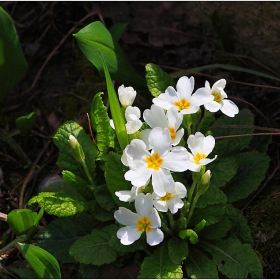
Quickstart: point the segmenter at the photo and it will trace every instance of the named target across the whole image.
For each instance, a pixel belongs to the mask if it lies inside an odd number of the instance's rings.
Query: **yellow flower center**
[[[180,111],[184,109],[188,109],[189,108],[191,103],[184,98],[183,97],[180,101],[174,102],[174,104],[178,109]]]
[[[176,137],[176,133],[175,128],[171,127],[170,129],[169,127],[169,132],[172,140],[174,140]]]
[[[161,201],[168,201],[172,199],[173,195],[174,194],[170,193],[167,192],[165,196],[160,198]]]
[[[156,153],[154,154],[146,157],[147,167],[147,168],[156,170],[157,172],[164,161],[160,156],[158,153]]]
[[[137,225],[137,231],[140,232],[147,231],[145,232],[149,232],[153,231],[151,229],[151,221],[145,216],[142,217],[142,218],[136,221]]]
[[[222,99],[223,99],[221,94],[218,92],[213,91],[212,94],[214,97],[214,101],[218,102],[216,103],[221,103]]]
[[[197,165],[198,165],[200,160],[206,158],[206,155],[203,153],[204,154],[196,153],[195,157],[194,155],[194,160]]]

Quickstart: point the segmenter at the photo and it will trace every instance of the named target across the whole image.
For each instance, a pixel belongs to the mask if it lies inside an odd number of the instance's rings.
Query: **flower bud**
[[[85,160],[85,156],[81,146],[77,140],[73,135],[69,135],[69,143],[72,150],[73,155],[76,160],[80,162],[83,162]]]
[[[211,171],[209,170],[207,170],[203,175],[201,178],[201,179],[198,185],[198,194],[201,195],[208,189],[210,182],[211,175]]]
[[[118,89],[118,93],[120,102],[122,105],[122,106],[126,108],[127,107],[132,105],[134,101],[136,96],[136,91],[132,88],[134,87],[124,87],[124,85],[121,85]]]

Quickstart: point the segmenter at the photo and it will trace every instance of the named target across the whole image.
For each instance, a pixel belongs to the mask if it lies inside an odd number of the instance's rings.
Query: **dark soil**
[[[159,65],[162,69],[171,74],[179,70],[185,70],[204,65],[218,64],[230,64],[271,74],[273,70],[263,68],[256,57],[247,56],[248,52],[237,53],[241,48],[232,43],[230,47],[213,26],[209,26],[206,33],[203,24],[194,24],[192,29],[188,16],[188,12],[182,13],[183,5],[178,1],[176,5],[168,2],[17,2],[7,1],[0,4],[13,18],[29,68],[24,78],[2,102],[0,120],[1,134],[12,135],[16,130],[15,119],[34,111],[37,115],[36,125],[28,135],[19,134],[12,137],[17,147],[13,147],[1,139],[0,160],[3,182],[0,175],[0,212],[7,215],[11,210],[26,206],[27,201],[38,191],[39,184],[48,176],[61,173],[55,163],[59,153],[51,140],[56,130],[64,121],[72,119],[87,128],[86,114],[89,110],[91,101],[95,93],[106,90],[106,84],[95,68],[84,58],[75,40],[71,35],[93,21],[101,20],[108,29],[112,24],[119,22],[130,22],[119,43],[139,73],[145,75],[145,64],[152,63]],[[279,137],[275,135],[268,152],[271,157],[271,165],[266,179],[259,192],[244,202],[244,214],[249,220],[256,243],[256,249],[264,264],[264,278],[280,278],[280,265],[279,246],[280,242],[279,221],[280,190],[278,182],[279,175],[278,144]],[[196,87],[202,86],[207,78],[212,83],[221,77],[227,79],[227,93],[240,108],[249,108],[255,115],[255,126],[279,128],[279,82],[247,73],[213,68],[196,73],[188,73],[195,77]],[[27,266],[22,257],[18,255],[16,250],[11,250],[0,256],[0,274],[5,278],[15,278],[8,270]],[[139,266],[133,265],[119,269],[110,265],[99,278],[136,278],[139,271]],[[62,278],[80,278],[75,267],[62,264]],[[11,233],[6,222],[0,219],[0,236],[10,242],[14,237]],[[150,96],[145,94],[138,99],[143,107],[150,106]],[[93,11],[92,15],[79,23],[86,15]],[[263,224],[263,217],[270,223]],[[271,219],[278,210],[277,218]]]

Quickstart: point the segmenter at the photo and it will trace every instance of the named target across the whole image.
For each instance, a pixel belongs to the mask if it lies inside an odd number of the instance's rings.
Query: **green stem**
[[[191,208],[187,218],[187,224],[188,224],[191,218],[197,202],[199,197],[201,196],[197,193],[195,196],[191,205]]]
[[[25,234],[21,236],[19,236],[19,237],[15,239],[6,246],[0,250],[0,253],[3,252],[10,247],[18,242],[22,242],[26,241],[27,237],[27,235]]]
[[[93,185],[94,185],[93,181],[88,169],[86,164],[84,159],[83,161],[81,161],[82,164],[86,174],[92,186]]]
[[[174,229],[175,227],[175,225],[172,213],[168,211],[167,213],[169,221],[169,222],[171,229]]]
[[[191,203],[192,197],[197,184],[197,183],[194,179],[191,187],[189,191],[188,192],[188,197],[187,201],[190,203]]]

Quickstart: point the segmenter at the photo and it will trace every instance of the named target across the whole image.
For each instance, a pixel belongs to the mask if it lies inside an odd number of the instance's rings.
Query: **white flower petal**
[[[169,209],[172,214],[174,214],[178,212],[178,209],[182,208],[184,205],[183,201],[178,197],[176,196],[174,196],[173,199],[167,202],[168,206]]]
[[[215,138],[213,136],[209,135],[206,137],[205,137],[203,145],[203,153],[207,154],[205,155],[207,156],[212,152],[215,145]]]
[[[175,106],[173,106],[169,110],[168,109],[166,114],[168,121],[168,125],[165,126],[168,127],[174,127],[176,131],[179,128],[182,123],[183,119],[183,115],[179,112]]]
[[[110,119],[109,122],[110,126],[115,130],[114,122],[113,119]]]
[[[155,208],[152,208],[150,213],[149,217],[148,217],[151,222],[151,228],[156,228],[161,227],[161,220],[159,215]]]
[[[166,212],[168,211],[168,207],[166,201],[163,201],[158,198],[153,200],[153,204],[156,209],[161,212]]]
[[[132,115],[139,119],[141,115],[141,112],[139,108],[135,106],[128,106],[125,111],[125,116],[128,121],[130,117],[130,115]]]
[[[178,80],[176,87],[179,100],[180,100],[183,98],[185,98],[187,100],[189,99],[192,93],[194,85],[194,78],[192,77],[189,79],[188,77],[184,76]]]
[[[122,106],[126,107],[132,105],[136,96],[136,91],[131,87],[124,87],[124,85],[121,85],[118,89],[118,93],[120,102],[122,105]]]
[[[127,171],[125,174],[125,180],[130,181],[131,181],[132,185],[139,187],[143,186],[151,176],[152,172],[152,169],[147,169],[145,164],[142,165],[142,166],[136,169],[131,170],[133,169]]]
[[[136,220],[140,218],[138,214],[134,213],[130,210],[126,208],[122,207],[119,207],[119,210],[115,211],[114,213],[114,217],[119,223],[123,225],[134,226],[136,227]]]
[[[176,136],[175,139],[171,140],[171,144],[175,146],[178,145],[182,138],[184,134],[184,129],[182,128],[176,132]]]
[[[149,135],[149,136],[148,140],[151,147],[153,148],[154,152],[158,152],[160,154],[158,155],[163,155],[171,149],[171,141],[170,134],[167,128],[163,130],[159,127],[154,127],[156,128],[153,128]]]
[[[135,161],[141,161],[145,162],[145,157],[150,155],[150,154],[147,150],[146,145],[142,140],[138,139],[133,139],[129,145],[125,148],[124,152],[126,153],[127,157],[129,157]],[[128,159],[128,163],[130,163],[129,161]]]
[[[151,107],[151,109],[146,109],[143,114],[143,117],[146,123],[152,128],[156,127],[160,127],[163,128],[168,126],[167,121],[163,108],[160,107],[154,104]]]
[[[174,194],[180,198],[182,198],[186,197],[187,191],[186,187],[180,182],[175,182],[175,189]]]
[[[130,202],[134,201],[136,196],[141,192],[141,188],[133,186],[131,189],[132,190],[126,190],[115,192],[115,195],[118,196],[119,200],[122,201],[126,202]]]
[[[129,121],[124,125],[126,126],[127,134],[132,134],[136,132],[141,128],[142,124],[143,124],[141,120],[137,119],[133,121]]]
[[[223,105],[221,109],[222,112],[226,115],[230,117],[234,117],[237,113],[238,115],[239,110],[235,103],[230,100],[223,100]]]
[[[200,160],[200,165],[202,165],[203,166],[208,164],[213,161],[217,158],[217,155],[214,155],[216,156],[212,159],[207,158],[203,159]]]
[[[186,165],[189,158],[189,155],[187,151],[184,147],[177,147],[179,146],[172,148],[171,152],[170,152],[163,157],[164,161],[162,165],[162,167],[168,169],[172,171],[178,172],[182,172],[187,170],[187,166]]]
[[[141,234],[142,234],[141,232],[137,232],[136,227],[131,227],[127,226],[127,227],[120,228],[117,232],[117,236],[120,240],[121,238],[121,243],[124,245],[129,245],[133,243],[140,238]]]
[[[212,88],[213,90],[217,88],[219,88],[224,89],[226,85],[226,80],[225,79],[221,79],[217,81],[213,84]]]
[[[204,104],[204,106],[208,111],[212,112],[216,112],[221,109],[222,105],[222,104],[219,103],[213,100],[213,101],[210,102],[206,104]]]
[[[160,197],[165,196],[166,192],[170,192],[171,193],[174,191],[175,185],[172,175],[167,171],[164,169],[159,169],[158,171],[154,171],[152,175],[152,183],[154,192]]]
[[[150,145],[149,147],[149,143],[148,139],[149,135],[152,130],[153,129],[145,129],[141,131],[140,130],[139,137],[146,145],[147,147],[147,149],[151,149]]]
[[[163,241],[164,237],[164,236],[163,232],[160,229],[156,228],[158,229],[152,229],[152,231],[147,233],[147,242],[150,246],[154,246],[157,245]]]
[[[140,193],[135,199],[135,208],[137,212],[141,217],[144,216],[149,216],[152,209],[153,209],[153,205],[152,196],[150,193],[148,193],[145,195],[142,193]]]

